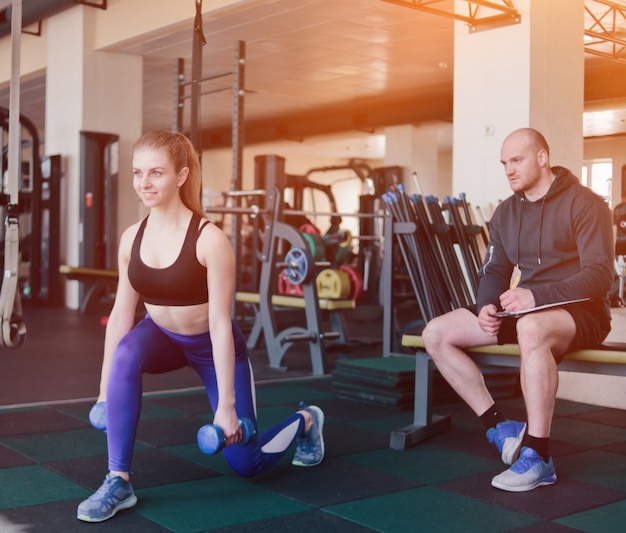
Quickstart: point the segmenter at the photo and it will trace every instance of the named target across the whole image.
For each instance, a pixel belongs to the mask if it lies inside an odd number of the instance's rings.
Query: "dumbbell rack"
[[[284,305],[276,304],[278,272],[286,266],[281,263],[288,248],[297,248],[308,251],[308,245],[301,233],[295,228],[281,221],[283,206],[282,198],[276,188],[271,188],[266,196],[266,207],[271,210],[265,214],[264,226],[261,231],[262,249],[260,256],[261,266],[256,331],[262,330],[271,368],[282,368],[282,362],[285,355],[294,344],[307,342],[309,346],[313,374],[322,376],[327,366],[324,343],[329,340],[347,342],[345,327],[341,310],[354,307],[354,302],[340,300],[329,302],[330,319],[332,332],[322,333],[322,320],[317,289],[315,264],[311,258],[309,266],[310,273],[302,284],[303,298],[283,297]],[[276,307],[303,307],[305,313],[306,327],[292,326],[279,331],[276,314]],[[289,302],[297,302],[303,304],[291,306]]]

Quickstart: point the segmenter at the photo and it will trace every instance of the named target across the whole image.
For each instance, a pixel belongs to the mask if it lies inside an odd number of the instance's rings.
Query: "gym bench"
[[[96,295],[105,292],[114,293],[118,279],[118,271],[87,267],[74,267],[67,265],[60,265],[59,270],[61,274],[65,275],[67,279],[81,282],[85,284],[85,292],[79,307],[80,313],[84,315],[92,298]]]
[[[441,416],[432,414],[432,396],[434,364],[424,347],[422,336],[404,334],[402,338],[402,346],[416,350],[415,393],[413,423],[397,430],[392,431],[390,439],[390,448],[397,450],[405,450],[417,443],[427,439],[450,428],[450,415]],[[603,375],[626,376],[626,345],[622,343],[612,343],[603,345],[596,349],[584,349],[567,353],[559,366],[559,371],[578,372]],[[478,364],[519,368],[520,364],[519,344],[480,346],[466,350]]]
[[[342,344],[348,342],[345,320],[342,312],[347,309],[355,309],[355,301],[350,299],[337,299],[317,298],[318,310],[328,312],[332,331],[325,333],[314,331],[301,327],[291,327],[271,335],[265,335],[265,342],[271,366],[275,368],[281,368],[281,362],[285,353],[295,342],[306,341],[316,344],[325,340],[332,340]],[[261,298],[259,293],[247,292],[237,292],[234,300],[251,306],[254,313],[254,323],[247,340],[248,349],[256,348],[261,334],[264,330],[264,315],[261,311]],[[273,295],[270,300],[272,306],[276,311],[292,309],[307,309],[307,302],[304,297],[281,295]],[[313,374],[320,374],[324,373],[323,354],[321,348],[312,352]],[[266,323],[265,327],[270,331],[275,331],[271,323]]]

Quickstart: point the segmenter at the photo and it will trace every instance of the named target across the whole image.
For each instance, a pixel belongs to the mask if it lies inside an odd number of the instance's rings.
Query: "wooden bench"
[[[261,334],[264,333],[265,342],[271,367],[281,368],[281,362],[285,353],[296,341],[309,341],[314,347],[312,354],[313,374],[323,374],[324,370],[323,359],[323,351],[318,341],[331,340],[341,343],[348,343],[348,338],[343,311],[356,308],[355,301],[350,299],[339,299],[317,298],[318,310],[307,309],[307,301],[304,297],[284,295],[272,295],[269,300],[274,310],[300,309],[314,314],[318,311],[327,311],[332,330],[331,332],[310,331],[300,327],[291,327],[278,332],[272,317],[264,316],[261,310],[261,297],[259,293],[251,292],[237,292],[234,300],[251,306],[254,313],[254,323],[247,340],[248,349],[256,348],[260,339]],[[318,323],[318,321],[308,320],[307,323]]]
[[[415,394],[413,423],[391,432],[390,447],[397,450],[405,450],[415,444],[446,430],[450,427],[450,417],[432,414],[432,396],[434,364],[424,347],[423,338],[418,335],[402,335],[402,346],[416,350]],[[559,365],[559,371],[578,372],[603,375],[626,376],[626,344],[608,343],[596,349],[583,349],[568,353]],[[519,345],[515,344],[480,346],[466,350],[478,364],[520,368]]]

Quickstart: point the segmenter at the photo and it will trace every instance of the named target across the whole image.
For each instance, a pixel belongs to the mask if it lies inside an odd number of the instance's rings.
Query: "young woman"
[[[253,476],[277,463],[293,442],[298,441],[293,463],[297,466],[313,466],[321,462],[324,455],[323,429],[324,415],[318,406],[305,406],[282,422],[244,446],[230,446],[242,440],[239,418],[249,418],[256,425],[254,383],[244,337],[231,318],[234,284],[234,258],[229,240],[221,230],[204,218],[200,202],[201,172],[199,161],[191,142],[181,134],[154,130],[139,138],[133,148],[133,187],[150,212],[146,218],[128,228],[122,235],[118,252],[119,280],[115,301],[107,324],[99,395],[93,411],[106,411],[106,423],[109,471],[101,487],[78,507],[77,519],[97,523],[111,518],[117,511],[135,506],[137,499],[129,481],[129,472],[142,400],[142,373],[168,372],[186,366],[193,368],[203,380],[214,414],[214,424],[223,429],[226,442],[223,454],[233,471],[242,476]],[[135,309],[141,296],[148,314],[135,326]]]

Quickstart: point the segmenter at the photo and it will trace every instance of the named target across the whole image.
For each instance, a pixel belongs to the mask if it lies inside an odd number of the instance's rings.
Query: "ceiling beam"
[[[586,0],[585,7],[585,52],[590,54],[620,62],[626,63],[626,6],[607,0]]]
[[[453,6],[452,10],[440,6],[446,0],[382,0],[386,2],[420,11],[453,19],[466,23],[472,32],[513,24],[521,23],[521,15],[514,6],[512,0],[464,0],[468,5],[468,15],[464,15],[455,11]]]

